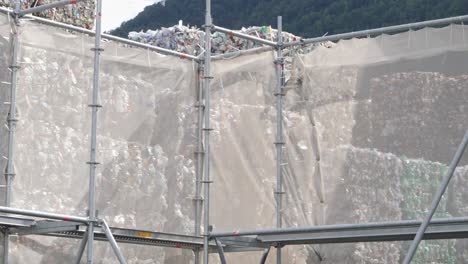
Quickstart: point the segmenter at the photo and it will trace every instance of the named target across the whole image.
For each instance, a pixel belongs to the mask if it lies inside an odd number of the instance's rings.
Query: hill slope
[[[405,23],[468,14],[468,7],[467,0],[333,0],[291,0],[287,1],[281,0],[213,0],[213,15],[215,24],[226,27],[236,29],[251,25],[276,25],[276,16],[283,15],[284,30],[301,36],[310,37],[322,35],[327,32],[331,34]],[[201,26],[204,21],[204,0],[166,0],[165,4],[158,3],[147,7],[140,14],[130,21],[125,22],[110,33],[127,38],[128,32],[171,26],[182,20],[187,24]]]

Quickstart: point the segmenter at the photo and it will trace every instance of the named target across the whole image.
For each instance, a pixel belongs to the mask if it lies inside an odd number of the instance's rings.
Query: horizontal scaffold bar
[[[84,0],[60,0],[62,1],[57,1],[52,3],[41,5],[27,9],[19,11],[18,15],[23,16],[27,14],[36,13],[50,9],[60,7],[71,4],[75,4]]]
[[[8,229],[10,233],[21,236],[32,235],[37,235],[76,239],[82,239],[87,230],[86,224],[74,221],[67,221],[39,220],[31,218],[17,217],[6,215],[0,215],[0,229]],[[203,246],[203,237],[189,235],[159,232],[137,229],[131,229],[110,227],[111,232],[117,242],[122,243],[152,246],[179,248],[195,250],[200,250]],[[9,208],[8,213],[18,214],[50,219],[54,219],[58,216],[63,217],[63,215],[50,214],[34,211],[20,210]],[[250,251],[255,249],[249,248],[245,248],[244,245],[237,242],[228,247],[228,252],[236,251]],[[94,229],[95,240],[100,241],[106,241],[107,238],[102,229]],[[210,252],[217,252],[215,241],[210,241]],[[97,226],[102,225],[102,221],[98,221]]]
[[[468,20],[468,15],[463,15],[465,16],[460,16],[426,21],[406,24],[386,27],[353,32],[339,34],[321,37],[312,38],[308,39],[303,39],[299,41],[289,42],[283,44],[282,47],[288,47],[301,45],[308,44],[318,43],[328,41],[339,41],[337,40],[356,38],[386,34],[402,32],[407,30],[416,29],[427,27],[434,27],[448,25],[454,23],[460,23]]]
[[[367,242],[374,241],[411,240],[416,233],[421,221],[415,220],[406,220],[408,221],[387,222],[363,224],[352,224],[317,226],[298,228],[289,228],[247,231],[243,231],[212,233],[211,236],[220,238],[225,237],[244,237],[249,236],[256,237],[257,242],[264,243],[298,244],[321,243]],[[468,237],[468,217],[461,218],[435,219],[431,221],[430,227],[426,235],[425,239],[442,239]]]
[[[35,217],[49,219],[59,220],[63,221],[67,221],[83,223],[87,224],[89,222],[88,218],[84,217],[73,216],[61,214],[48,213],[44,212],[28,210],[14,208],[8,207],[0,206],[0,213],[13,214],[18,215]]]
[[[157,52],[162,54],[167,55],[178,57],[184,59],[188,59],[198,61],[199,59],[195,56],[171,50],[162,48],[155,46],[146,44],[115,36],[107,34],[102,34],[102,38],[125,44],[136,47],[146,49]],[[95,36],[95,31],[55,21],[51,20],[30,15],[27,15],[23,17],[45,24],[73,31],[75,32],[87,34],[91,36]],[[14,11],[6,8],[0,7],[0,13],[13,14]]]
[[[213,29],[216,31],[222,32],[223,33],[244,39],[250,40],[254,42],[256,42],[270,46],[275,47],[277,46],[277,43],[275,42],[260,38],[246,34],[221,27],[217,26],[213,26]]]

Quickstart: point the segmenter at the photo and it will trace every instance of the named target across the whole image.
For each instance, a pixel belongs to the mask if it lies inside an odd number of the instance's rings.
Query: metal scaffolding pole
[[[274,47],[276,47],[278,43],[257,37],[251,36],[250,35],[235,31],[221,27],[217,26],[213,26],[213,30],[228,34],[228,35],[237,37],[241,38],[255,42]]]
[[[0,206],[0,213],[14,214],[19,215],[25,216],[29,216],[41,218],[57,220],[73,222],[83,223],[87,224],[89,222],[88,218],[84,217],[75,216],[59,214],[42,212],[38,211],[27,210]]]
[[[203,200],[201,196],[201,186],[203,174],[203,157],[204,153],[203,148],[203,114],[204,110],[203,99],[203,66],[199,61],[198,66],[198,71],[197,82],[198,94],[197,101],[196,105],[198,114],[197,127],[197,148],[196,152],[197,164],[196,178],[195,195],[195,232],[195,236],[201,236],[201,214],[202,204]],[[194,251],[195,257],[195,264],[199,264],[200,260],[200,251],[196,250]]]
[[[407,227],[420,226],[423,221],[413,220],[406,220],[402,221],[382,222],[362,224],[350,224],[328,225],[305,227],[299,227],[276,229],[242,231],[228,232],[211,233],[212,238],[234,237],[257,236],[282,235],[292,234],[293,235],[313,232],[322,234],[330,231],[337,232],[357,231],[366,230],[382,230],[392,228],[402,228],[404,232],[408,233]],[[432,219],[430,224],[436,226],[451,225],[462,226],[468,223],[468,217],[460,217],[456,218]]]
[[[109,40],[110,40],[133,46],[151,50],[165,55],[173,56],[178,57],[182,59],[189,59],[194,61],[198,61],[198,57],[191,55],[171,50],[162,48],[155,46],[138,42],[118,37],[111,35],[106,34],[102,34],[102,38]]]
[[[211,33],[213,26],[211,12],[211,0],[206,0],[205,29],[205,63],[204,67],[205,99],[205,128],[204,126],[205,144],[204,171],[205,177],[203,182],[204,184],[204,231],[203,264],[209,264],[209,249],[210,227],[209,211],[210,207],[210,186],[211,182],[210,175],[210,130],[211,132],[210,123],[210,101],[211,91],[210,87],[212,78],[211,73]]]
[[[110,40],[129,45],[135,47],[146,49],[157,52],[162,54],[167,55],[178,57],[182,59],[188,59],[198,61],[199,59],[195,56],[183,53],[146,44],[106,34],[101,34],[101,38]],[[91,36],[95,36],[95,32],[91,30],[67,24],[43,18],[30,15],[25,15],[24,18],[32,19],[36,21],[44,24],[61,28],[69,30],[80,33],[87,34]],[[0,7],[0,12],[7,14],[14,14],[14,11],[4,7]]]
[[[235,58],[241,56],[253,54],[259,54],[266,51],[270,51],[276,49],[270,46],[262,46],[264,47],[260,47],[247,50],[241,50],[232,52],[222,53],[224,54],[219,54],[212,56],[212,61],[230,59]]]
[[[345,39],[364,37],[372,36],[382,34],[396,33],[412,29],[415,29],[427,27],[435,27],[439,26],[448,25],[452,23],[460,23],[468,20],[468,15],[460,16],[448,18],[419,22],[393,26],[379,28],[367,30],[353,32],[333,35],[323,37],[319,37],[301,40],[292,42],[284,43],[284,47],[298,46],[306,44],[310,44],[328,41],[335,41]]]
[[[19,28],[20,24],[18,13],[21,9],[21,4],[20,0],[15,0],[15,14],[13,16],[14,20],[12,25],[11,42],[11,52],[12,54],[9,68],[11,72],[10,81],[10,107],[7,119],[8,129],[8,145],[7,162],[5,172],[5,206],[9,207],[11,203],[12,182],[15,175],[14,164],[14,142],[16,125],[17,121],[16,114],[16,101],[17,79],[18,71],[20,67],[18,64],[19,36]],[[8,263],[9,259],[9,235],[8,230],[5,230],[4,235],[4,242],[3,263]]]
[[[60,7],[71,4],[75,4],[78,2],[84,1],[82,0],[62,0],[60,1],[59,1],[51,3],[38,6],[24,10],[19,11],[19,16],[23,16],[27,14],[36,13],[50,9],[58,7]]]
[[[97,149],[97,125],[98,111],[101,106],[98,101],[99,99],[99,83],[100,65],[101,59],[100,55],[103,50],[101,47],[101,32],[102,10],[102,0],[97,0],[96,13],[95,22],[96,20],[96,28],[94,54],[94,68],[92,96],[92,102],[89,106],[92,110],[92,119],[90,141],[90,160],[88,163],[90,168],[89,177],[89,210],[88,214],[90,222],[88,226],[87,257],[87,264],[93,264],[93,253],[94,230],[96,218],[95,197],[95,182],[96,170],[98,163],[96,158],[97,154],[96,147]]]
[[[467,146],[468,142],[468,130],[467,130],[461,143],[458,148],[456,153],[449,167],[449,169],[443,180],[443,181],[437,193],[432,202],[431,207],[429,212],[424,219],[424,220],[418,230],[416,235],[406,256],[403,263],[408,264],[411,262],[418,247],[436,210],[447,188],[460,161]]]
[[[83,234],[82,241],[81,240],[80,246],[78,250],[77,256],[74,263],[76,264],[80,264],[81,260],[87,244],[88,235],[87,231]]]
[[[269,253],[271,249],[271,247],[268,247],[267,250],[266,248],[262,254],[261,261],[260,259],[260,264],[265,264],[268,257]]]
[[[127,263],[121,252],[119,247],[106,221],[102,220],[101,224],[101,228],[104,232],[107,238],[110,243],[115,254],[118,259],[120,264],[125,264]]]
[[[226,259],[224,251],[223,246],[219,240],[215,238],[214,240],[218,250],[218,254],[220,259],[220,263],[223,264],[227,264]]]
[[[283,134],[283,98],[284,94],[283,87],[283,74],[284,60],[282,52],[282,17],[278,15],[278,32],[277,57],[275,62],[276,66],[276,70],[277,84],[275,93],[276,99],[277,121],[277,127],[275,147],[276,147],[276,157],[277,179],[276,200],[277,205],[276,210],[276,214],[277,228],[282,228],[282,207],[283,185],[283,172],[282,165],[283,148],[285,144]],[[281,247],[282,246],[278,245],[277,250],[277,263],[281,264]]]

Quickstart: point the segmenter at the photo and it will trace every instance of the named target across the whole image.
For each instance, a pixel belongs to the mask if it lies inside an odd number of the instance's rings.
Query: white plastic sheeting
[[[296,57],[294,69],[286,86],[285,127],[285,195],[284,212],[285,226],[302,226],[344,223],[353,223],[420,218],[429,204],[435,189],[468,124],[468,60],[465,27],[453,25],[442,29],[428,29],[366,39],[341,41],[333,48],[319,47],[310,53]],[[102,66],[98,146],[100,165],[97,180],[97,206],[100,215],[113,226],[193,234],[193,196],[195,188],[196,112],[196,65],[191,62],[106,42]],[[17,131],[13,206],[20,208],[83,215],[87,207],[89,132],[89,111],[92,71],[92,38],[30,22],[22,22],[18,104],[19,123]],[[274,227],[276,171],[274,146],[276,119],[273,94],[275,89],[274,52],[266,52],[214,62],[213,68],[212,143],[213,175],[211,216],[215,231],[225,231]],[[284,263],[398,263],[406,251],[407,243],[354,243],[341,245],[296,246],[284,248]],[[78,241],[43,237],[12,238],[12,263],[69,263],[75,255]],[[424,241],[414,263],[467,263],[466,240]],[[123,245],[123,253],[130,263],[191,263],[193,252]],[[465,157],[436,217],[467,216],[465,180],[468,176]],[[96,263],[116,263],[108,244],[97,243]],[[258,263],[260,253],[238,253],[228,256],[229,263]],[[2,15],[1,42],[2,57],[7,58],[9,25]],[[2,128],[0,151],[5,152],[6,129]],[[1,71],[2,81],[8,81],[8,72]],[[7,91],[1,89],[2,101],[7,101]],[[7,110],[3,104],[0,109],[4,121]],[[275,258],[273,253],[269,261],[273,263]]]
[[[195,142],[195,84],[194,65],[190,62],[138,49],[124,48],[107,41],[103,46],[105,50],[102,63],[100,103],[104,106],[99,113],[98,128],[98,155],[100,164],[97,179],[97,206],[100,216],[104,217],[112,226],[182,233],[193,233],[193,212],[192,197],[194,182],[194,169],[193,154]],[[86,215],[89,169],[87,163],[89,156],[90,108],[93,70],[92,57],[93,38],[80,34],[71,34],[62,30],[23,20],[21,27],[21,49],[20,60],[21,69],[18,86],[18,116],[20,120],[17,127],[15,166],[18,177],[13,181],[12,207],[78,215]],[[70,263],[76,254],[79,241],[38,237],[20,237],[11,247],[11,263]],[[193,256],[192,252],[137,246],[122,246],[124,254],[130,263],[187,263],[187,256]],[[115,263],[115,259],[108,244],[98,243],[96,259],[99,263]]]
[[[301,184],[288,185],[290,208],[298,208],[298,201],[304,202],[305,210],[298,210],[297,218],[289,214],[294,224],[309,225],[344,223],[360,223],[406,219],[421,219],[427,210],[451,159],[468,126],[468,44],[466,40],[466,27],[454,25],[436,29],[430,28],[393,35],[384,35],[374,38],[341,41],[332,49],[318,48],[309,54],[298,57],[296,61],[301,83],[298,88],[288,92],[288,112],[308,117],[314,125],[308,131],[311,138],[309,146],[315,157],[308,159],[310,168],[307,175],[316,185],[313,189],[303,188],[307,178],[297,178],[304,171],[295,166],[289,166],[290,172],[287,177]],[[407,252],[407,243],[384,243],[362,244],[326,245],[315,248],[327,263],[398,263]],[[421,245],[414,263],[463,263],[467,262],[464,241],[448,240],[425,242]],[[461,201],[461,185],[452,183],[435,217],[467,216]],[[468,159],[465,156],[457,173],[456,182],[466,177]],[[302,130],[289,129],[288,134],[296,138],[302,134]],[[289,144],[288,153],[294,153],[292,147],[294,140]],[[294,152],[305,152],[299,149]]]

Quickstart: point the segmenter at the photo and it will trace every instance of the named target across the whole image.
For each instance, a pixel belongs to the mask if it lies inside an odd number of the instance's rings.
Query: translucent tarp
[[[106,219],[111,226],[187,234],[193,234],[194,151],[196,142],[195,131],[195,71],[192,62],[164,56],[145,50],[120,46],[110,42],[105,42],[100,77],[101,89],[99,103],[104,107],[99,111],[98,126],[98,170],[96,185],[97,207],[100,216]],[[13,182],[12,207],[75,215],[85,215],[88,201],[89,158],[90,110],[93,69],[93,54],[94,38],[23,20],[21,24],[21,49],[19,62],[21,66],[17,91],[18,122],[15,142],[16,150],[14,161],[17,176]],[[11,246],[11,263],[71,263],[76,256],[79,240],[36,237],[19,237]],[[193,258],[193,253],[188,251],[138,246],[122,245],[123,253],[130,263],[187,263],[187,257]],[[115,259],[108,243],[97,243],[96,263],[116,263]],[[9,81],[8,75],[1,81]],[[2,109],[2,115],[8,110]]]
[[[1,157],[0,162],[2,176],[0,181],[3,186],[5,179],[4,181],[3,173],[6,167],[6,160],[8,149],[8,133],[7,118],[9,110],[9,88],[10,72],[7,70],[10,63],[10,54],[9,56],[10,44],[9,37],[10,31],[10,26],[8,20],[6,16],[0,16],[0,48],[1,50],[0,55],[1,57],[0,62],[1,66],[0,77],[0,118],[1,122],[0,129],[0,153]],[[0,188],[0,195],[4,196],[4,188]]]
[[[468,88],[468,52],[464,27],[456,25],[440,29],[427,29],[374,38],[342,41],[330,49],[320,46],[310,53],[296,57],[291,77],[286,84],[284,174],[284,227],[346,223],[360,223],[421,218],[428,205],[468,124]],[[189,234],[193,234],[194,212],[196,129],[196,64],[105,41],[102,66],[98,138],[99,166],[96,191],[99,214],[113,226]],[[89,103],[92,84],[93,38],[31,22],[22,23],[18,105],[19,122],[16,143],[15,164],[17,175],[13,183],[13,207],[85,216],[87,206],[90,117]],[[276,129],[274,52],[264,52],[215,62],[213,66],[212,109],[212,173],[211,219],[215,232],[275,227],[276,158],[274,145]],[[398,263],[407,250],[408,244],[388,242],[285,247],[283,263]],[[38,237],[12,238],[12,263],[67,263],[73,260],[79,242],[74,240]],[[446,240],[423,243],[414,263],[467,263],[466,240]],[[122,244],[124,256],[132,263],[184,264],[193,261],[193,252]],[[465,188],[468,159],[464,158],[436,217],[467,216]],[[259,263],[260,252],[229,254],[229,263]],[[107,243],[97,243],[96,263],[116,263]],[[9,55],[9,25],[2,15],[0,52],[6,59]],[[6,129],[1,127],[1,152],[6,153]],[[7,106],[1,105],[0,114],[6,120]],[[1,101],[7,101],[8,91],[1,89]],[[2,71],[2,81],[9,81],[9,71]],[[273,251],[268,263],[276,262]]]
[[[303,208],[285,217],[293,223],[301,225],[317,225],[343,223],[361,223],[407,219],[421,219],[427,210],[444,174],[468,126],[468,48],[466,27],[454,25],[443,28],[430,28],[393,35],[384,35],[374,38],[340,41],[332,50],[321,46],[309,54],[295,58],[301,82],[297,88],[288,92],[287,116],[294,114],[309,120],[314,125],[307,130],[293,128],[287,130],[288,138],[300,139],[306,130],[305,149],[312,150],[314,156],[306,160],[309,167],[305,175],[302,168],[291,164],[287,170],[287,183],[288,203],[291,208]],[[317,247],[317,251],[331,263],[397,263],[406,255],[408,243],[375,243]],[[422,243],[414,263],[467,263],[465,241],[446,240]],[[447,194],[442,201],[435,216],[441,218],[467,215],[463,196],[468,160],[466,155]],[[288,143],[288,153],[302,153],[300,142],[296,140]],[[304,183],[310,181],[317,183],[308,189]]]

